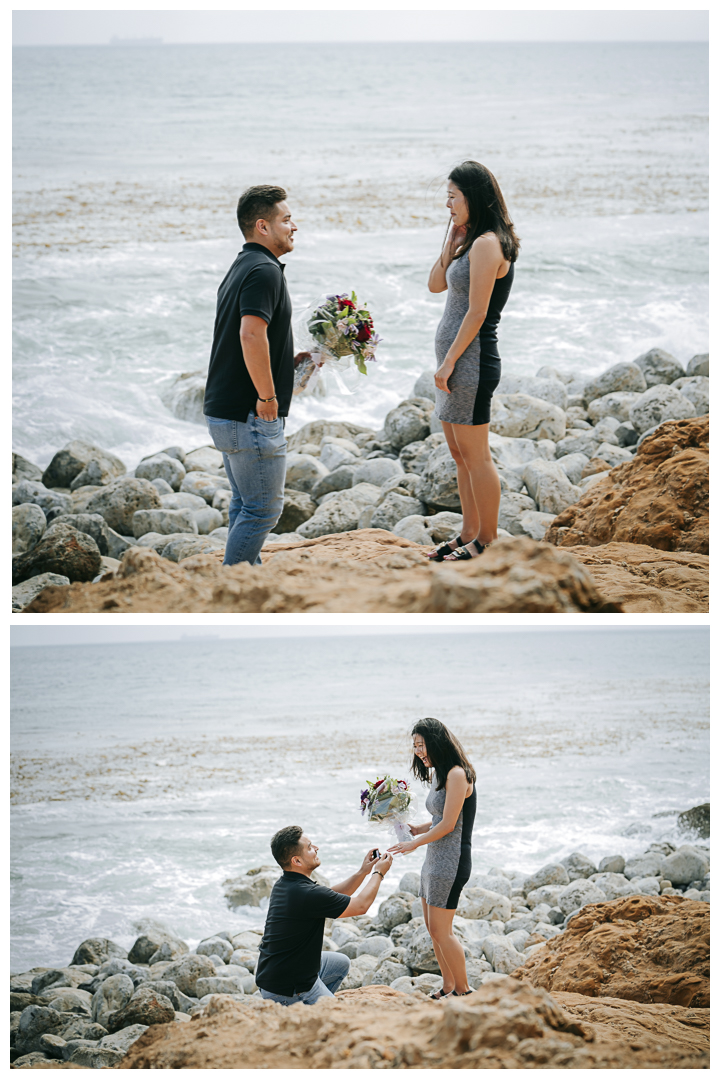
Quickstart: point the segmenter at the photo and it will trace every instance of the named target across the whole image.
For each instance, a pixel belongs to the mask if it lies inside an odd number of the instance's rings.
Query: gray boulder
[[[235,878],[227,879],[223,884],[224,895],[230,908],[235,908],[243,906],[259,906],[262,900],[269,897],[276,880],[279,876],[279,869],[275,866],[261,866]],[[239,939],[236,935],[233,939],[233,944],[237,949]],[[251,942],[243,940],[243,945]]]
[[[89,460],[85,466],[70,483],[71,492],[87,486],[105,486],[127,471],[123,462],[118,458],[104,451],[100,451]]]
[[[365,483],[380,487],[392,477],[398,477],[403,475],[403,467],[396,458],[378,457],[361,461],[355,470],[353,478],[353,486]]]
[[[375,508],[371,521],[371,527],[392,531],[395,525],[401,520],[411,515],[421,515],[425,513],[426,509],[425,505],[417,499],[395,492],[389,492]]]
[[[435,374],[435,370],[425,370],[416,380],[413,387],[413,397],[434,401],[435,399],[435,384],[434,380]]]
[[[490,426],[492,431],[507,437],[537,440],[548,439],[557,442],[565,436],[566,428],[566,420],[564,410],[558,406],[530,395],[519,394],[495,394],[492,400]]]
[[[180,374],[167,389],[160,394],[163,404],[179,419],[205,426],[205,417],[203,411],[205,389],[207,374],[204,370]]]
[[[156,489],[161,498],[166,495],[173,495],[174,492],[170,484],[160,477],[157,477],[150,481]]]
[[[495,972],[510,975],[518,968],[524,965],[527,960],[527,956],[518,950],[511,941],[505,940],[497,943],[493,950],[493,956],[492,965]]]
[[[155,532],[164,535],[183,533],[198,534],[198,526],[194,516],[194,511],[189,509],[177,510],[170,510],[162,508],[147,510],[139,510],[133,515],[132,530],[134,537],[139,538],[151,532]]]
[[[133,1043],[147,1030],[148,1025],[141,1023],[137,1023],[126,1027],[112,1034],[108,1034],[99,1040],[98,1048],[102,1050],[109,1049],[126,1055]]]
[[[289,488],[310,494],[319,480],[328,475],[330,471],[319,459],[311,455],[293,452],[288,452],[287,457],[286,477],[285,482]]]
[[[352,463],[341,465],[318,480],[312,488],[312,499],[319,502],[323,495],[349,489],[352,485],[357,464],[354,460]]]
[[[417,927],[412,934],[406,946],[406,957],[407,965],[415,972],[420,973],[441,974],[435,953],[431,937],[424,925]]]
[[[411,918],[411,905],[412,899],[411,895],[404,897],[394,894],[389,897],[382,902],[374,921],[378,930],[388,933],[396,926],[409,922]]]
[[[176,946],[179,950],[178,956],[189,951],[187,944],[165,933],[155,929],[151,929],[139,935],[128,954],[128,961],[134,964],[149,964],[152,957],[164,943],[169,942]],[[176,958],[168,956],[168,960]]]
[[[162,973],[163,981],[175,982],[181,992],[189,997],[197,997],[197,983],[200,978],[216,977],[216,968],[208,957],[195,954],[188,954],[182,958],[169,964]]]
[[[522,475],[530,495],[537,505],[537,509],[542,513],[560,514],[566,507],[576,504],[582,496],[580,489],[571,483],[566,474],[558,462],[536,459],[526,465]]]
[[[527,890],[526,901],[526,905],[533,911],[537,906],[544,905],[555,906],[560,893],[565,886],[559,883],[557,884],[546,884]]]
[[[662,384],[669,384],[686,374],[682,366],[672,355],[661,349],[655,348],[635,359],[634,363],[639,367],[643,374],[648,388]]]
[[[119,1065],[126,1054],[122,1051],[113,1049],[108,1047],[102,1048],[88,1044],[79,1043],[73,1047],[71,1056],[65,1059],[73,1064],[85,1068],[111,1068]]]
[[[319,460],[331,473],[340,466],[356,464],[360,456],[360,450],[352,441],[329,436],[325,436],[322,441]]]
[[[416,490],[416,496],[429,506],[435,509],[456,511],[460,509],[460,503],[457,479],[457,468],[448,448],[440,445],[430,455],[420,479],[420,483]]]
[[[43,471],[21,455],[14,452],[12,454],[12,482],[13,484],[23,479],[34,481],[42,481],[42,477]]]
[[[53,1008],[37,1005],[30,1005],[22,1011],[15,1036],[15,1050],[21,1055],[37,1052],[45,1052],[41,1040],[41,1036],[49,1034],[61,1036],[65,1025],[65,1018]]]
[[[188,534],[177,534],[168,538],[168,542],[162,549],[161,553],[162,557],[178,563],[182,560],[198,555],[207,554],[222,550],[225,546],[224,542],[214,537],[206,536],[202,537]]]
[[[207,501],[203,496],[184,491],[180,491],[159,496],[163,509],[174,510],[186,509],[195,510],[202,509],[208,505]],[[229,489],[216,489],[221,492],[226,491],[229,497],[230,493]]]
[[[192,510],[191,513],[197,527],[197,530],[200,535],[209,535],[223,526],[223,515],[221,511],[213,508],[206,505],[203,509]]]
[[[33,549],[43,536],[47,525],[46,517],[41,507],[33,503],[22,503],[12,507],[12,555],[18,555]]]
[[[115,958],[128,959],[127,951],[110,939],[98,937],[84,940],[75,951],[70,966],[93,964],[101,965],[107,960]]]
[[[610,393],[621,391],[628,392],[644,392],[648,387],[642,371],[636,363],[618,363],[605,370],[601,375],[585,383],[583,390],[583,399],[588,409],[591,402]]]
[[[113,557],[110,550],[112,542],[109,528],[104,518],[99,514],[65,514],[55,517],[52,522],[53,529],[60,524],[65,524],[93,538],[101,555]]]
[[[136,990],[132,980],[126,973],[119,973],[110,976],[104,980],[94,995],[92,1005],[92,1020],[108,1029],[108,1022],[111,1014],[120,1010],[129,1002]]]
[[[709,411],[709,378],[701,376],[679,378],[672,384],[673,388],[679,390],[694,406],[696,415],[706,415]]]
[[[114,475],[122,475],[125,471],[125,466],[120,460],[108,454],[99,447],[82,440],[73,440],[54,455],[50,463],[43,473],[42,482],[48,488],[58,487],[63,488],[70,488],[73,482],[92,460],[101,461],[106,458],[108,462],[120,471]]]
[[[427,527],[427,519],[421,515],[414,514],[403,518],[393,526],[392,531],[394,534],[402,537],[420,545],[429,546],[433,544],[433,538]],[[370,517],[370,524],[372,521],[372,517]]]
[[[201,496],[208,504],[219,508],[215,501],[218,492],[222,491],[230,493],[230,483],[226,476],[214,473],[203,472],[196,470],[187,473],[181,484],[181,492]]]
[[[43,573],[29,578],[17,585],[12,587],[12,612],[20,612],[27,606],[48,586],[70,585],[70,580],[67,576],[53,573]]]
[[[447,445],[444,434],[436,433],[428,436],[423,440],[412,442],[403,447],[399,455],[399,461],[405,471],[409,473],[422,474],[430,455],[438,446]]]
[[[582,878],[586,879],[598,872],[598,869],[591,860],[581,853],[576,852],[560,860],[560,862],[566,869],[570,882]]]
[[[678,826],[682,831],[691,833],[703,838],[709,838],[710,832],[710,807],[709,803],[704,803],[683,812],[678,815]],[[671,851],[665,851],[664,854],[671,854]]]
[[[392,941],[388,936],[381,934],[375,934],[363,939],[358,942],[357,957],[366,954],[379,958],[383,958],[393,951],[394,946]]]
[[[171,1023],[175,1018],[175,1012],[171,1000],[148,986],[141,986],[132,996],[127,1003],[114,1012],[108,1017],[107,1026],[110,1033],[118,1032],[129,1027],[140,1025],[149,1026],[153,1024]]]
[[[625,876],[628,880],[637,877],[659,876],[664,856],[658,852],[649,851],[626,860],[624,871]]]
[[[606,462],[612,468],[626,461],[632,460],[633,456],[632,452],[627,449],[612,444],[608,442],[603,442],[597,446],[595,453],[595,458]]]
[[[630,419],[636,431],[641,434],[654,427],[669,420],[676,420],[688,418],[695,415],[695,407],[681,392],[661,382],[644,392],[630,410]]]
[[[297,527],[296,532],[305,539],[312,539],[320,536],[351,531],[357,529],[360,507],[348,496],[344,498],[344,493],[340,493],[342,497],[338,497],[319,506],[314,515]]]
[[[578,485],[583,477],[583,471],[590,459],[586,454],[577,452],[563,456],[558,459],[558,463],[572,485]]]
[[[522,531],[519,525],[519,520],[522,514],[529,510],[533,511],[537,509],[535,501],[529,495],[513,492],[507,492],[501,495],[498,522],[498,526],[514,535],[522,535]]]
[[[517,535],[522,536],[526,536],[537,541],[542,541],[544,540],[547,529],[556,516],[554,512],[535,511],[525,510],[520,516],[517,523]]]
[[[642,391],[616,391],[596,398],[589,403],[587,410],[587,416],[594,424],[606,417],[611,416],[621,422],[629,421],[629,410],[639,397]]]
[[[528,876],[523,883],[523,890],[527,896],[532,891],[543,885],[567,885],[570,879],[564,866],[560,863],[550,863],[542,867],[533,874]]]
[[[223,453],[213,445],[207,444],[186,454],[183,462],[186,472],[197,471],[213,474],[218,473],[225,477]]]
[[[606,872],[618,874],[623,874],[625,867],[625,860],[623,856],[619,855],[613,855],[602,858],[597,869],[601,872]]]
[[[399,451],[405,446],[414,442],[424,440],[430,433],[430,416],[434,407],[434,393],[432,400],[424,398],[412,398],[403,401],[386,415],[384,426],[384,435],[394,449]]]
[[[161,479],[168,483],[172,491],[179,491],[182,481],[186,474],[186,468],[180,460],[165,453],[158,453],[142,460],[135,470],[135,477],[152,481]]]
[[[375,970],[367,975],[363,981],[363,985],[385,985],[389,986],[397,979],[403,977],[412,977],[412,971],[407,965],[391,957],[388,957],[380,962]]]
[[[52,573],[66,577],[71,581],[91,581],[99,573],[101,566],[101,556],[95,541],[89,536],[67,525],[62,524],[50,526],[36,546],[31,551],[13,557],[12,563],[13,577],[12,584],[16,585],[30,578],[47,573]]]
[[[484,888],[466,886],[461,894],[457,910],[459,915],[467,919],[485,919],[491,921],[498,920],[504,923],[511,918],[512,908],[510,899],[506,896]]]
[[[12,486],[12,505],[33,504],[38,505],[44,512],[46,519],[50,519],[51,513],[67,513],[72,511],[72,500],[70,496],[63,493],[49,490],[40,482],[26,480],[22,480]]]
[[[703,879],[709,870],[709,862],[703,854],[691,845],[683,845],[672,854],[662,860],[660,868],[660,875],[671,882],[673,886],[686,885],[699,879]]]
[[[159,494],[149,481],[132,477],[124,477],[95,492],[88,501],[86,508],[87,514],[100,514],[111,528],[122,536],[133,535],[133,516],[139,510],[159,509],[161,506]]]
[[[619,446],[626,448],[633,446],[637,443],[638,437],[638,433],[633,427],[631,422],[627,421],[620,424],[615,433]]]
[[[214,954],[219,956],[225,963],[229,962],[231,956],[234,951],[231,941],[218,936],[213,936],[200,942],[195,950],[197,955],[203,955],[210,956]]]
[[[709,354],[697,354],[691,358],[687,365],[686,374],[689,376],[709,376]]]
[[[567,390],[563,381],[555,377],[550,378],[522,376],[503,375],[495,393],[504,394],[522,394],[550,402],[564,411],[567,406]]]
[[[589,903],[601,903],[606,901],[606,895],[595,883],[584,878],[578,878],[563,888],[558,897],[557,906],[567,915]]]
[[[398,892],[406,892],[416,897],[419,895],[420,881],[420,874],[415,871],[407,871],[402,877],[398,886]]]
[[[622,872],[604,871],[593,875],[588,879],[595,885],[602,890],[607,900],[614,900],[620,897],[634,894],[634,888]]]
[[[512,886],[510,881],[507,877],[490,874],[479,874],[473,874],[468,883],[467,887],[481,888],[500,895],[510,898],[512,894]]]

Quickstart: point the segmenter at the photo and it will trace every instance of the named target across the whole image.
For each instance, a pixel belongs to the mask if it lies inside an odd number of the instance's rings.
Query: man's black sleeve
[[[308,890],[303,900],[302,914],[309,917],[338,918],[346,909],[352,897],[336,892],[330,888],[315,883],[313,888]]]
[[[241,319],[245,314],[260,317],[269,325],[281,297],[282,281],[282,271],[268,263],[256,267],[250,271],[244,280],[239,295],[239,312]]]

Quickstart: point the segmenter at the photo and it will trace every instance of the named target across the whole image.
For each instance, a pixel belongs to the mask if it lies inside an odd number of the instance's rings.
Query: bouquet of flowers
[[[347,384],[338,377],[339,373],[350,370],[367,375],[366,362],[375,361],[375,349],[381,340],[375,332],[372,318],[367,308],[359,306],[356,293],[329,295],[311,312],[306,325],[309,336],[310,361],[299,375],[297,392],[310,387],[322,366],[327,364],[335,375],[341,392],[352,393]]]
[[[410,817],[411,805],[414,797],[405,780],[398,780],[386,775],[377,779],[374,783],[368,781],[366,789],[360,793],[360,808],[363,815],[368,811],[368,822],[389,825],[394,831],[400,842],[412,840],[412,836],[406,824]]]

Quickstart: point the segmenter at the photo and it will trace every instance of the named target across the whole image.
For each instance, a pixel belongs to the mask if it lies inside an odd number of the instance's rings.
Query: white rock
[[[320,536],[351,531],[357,528],[360,509],[356,503],[348,498],[338,497],[321,505],[311,518],[302,523],[296,530],[299,535],[306,539],[312,539]],[[345,493],[338,493],[339,497]]]
[[[498,525],[513,535],[524,535],[524,531],[519,523],[523,513],[537,510],[537,506],[533,498],[526,494],[510,492],[501,495],[499,510]]]
[[[567,405],[567,390],[565,384],[559,379],[554,377],[548,378],[521,376],[503,375],[495,393],[504,394],[522,394],[553,403],[564,411]]]
[[[299,491],[310,493],[317,481],[328,474],[330,470],[318,459],[311,455],[289,452],[286,459],[286,477],[285,482],[286,486]]]
[[[606,898],[605,893],[591,881],[582,878],[573,881],[562,890],[558,897],[558,907],[567,915],[587,904],[605,902]]]
[[[433,537],[426,527],[426,518],[419,514],[414,514],[403,518],[393,526],[392,532],[397,535],[420,545],[429,546],[433,544]]]
[[[462,515],[451,511],[442,511],[438,513],[424,518],[426,526],[432,537],[432,542],[435,544],[446,542],[459,534],[462,524]]]
[[[648,388],[661,384],[669,384],[685,374],[681,364],[672,355],[661,349],[655,348],[635,359],[634,363],[641,369],[645,378]]]
[[[582,473],[590,459],[585,453],[574,453],[565,455],[558,459],[558,463],[568,478],[571,484],[578,486],[582,478]]]
[[[632,460],[633,456],[632,452],[619,446],[611,444],[607,442],[602,442],[597,448],[595,452],[595,457],[602,460],[606,461],[612,468],[625,461]]]
[[[702,376],[682,377],[672,383],[672,387],[680,391],[689,400],[696,410],[696,415],[706,415],[709,411],[709,378]]]
[[[396,492],[389,492],[376,507],[372,517],[370,527],[392,531],[394,525],[404,518],[410,516],[423,515],[426,509],[425,505],[418,500]]]
[[[394,948],[393,942],[389,937],[382,935],[375,935],[358,941],[357,957],[367,954],[379,958],[383,958],[389,954]]]
[[[503,923],[511,917],[512,910],[509,898],[493,891],[477,887],[466,887],[461,894],[457,910],[459,915],[465,918],[476,919],[500,919]]]
[[[383,483],[391,477],[403,475],[403,468],[397,459],[389,458],[374,458],[361,461],[354,473],[353,486],[363,483],[368,483],[372,485],[381,487]]]
[[[642,392],[646,390],[647,384],[641,369],[634,363],[618,363],[605,370],[600,376],[585,383],[583,390],[583,397],[588,406],[595,399],[617,391]]]
[[[548,527],[555,520],[556,514],[527,510],[522,513],[517,524],[520,531],[513,535],[526,536],[537,541],[543,541]]]
[[[319,460],[330,472],[342,465],[349,464],[353,465],[357,462],[359,455],[359,450],[356,446],[354,447],[355,453],[350,452],[345,446],[338,444],[338,441],[329,442],[325,440],[329,437],[325,437]]]
[[[611,416],[621,422],[629,421],[629,410],[640,396],[641,391],[616,391],[594,399],[588,404],[587,415],[591,421],[596,422],[606,417]]]
[[[709,354],[697,354],[691,358],[687,365],[686,374],[689,376],[709,376]]]
[[[495,394],[491,403],[491,416],[490,425],[491,431],[510,437],[527,437],[531,439],[550,439],[556,442],[565,437],[566,421],[564,410],[550,402],[524,394]]]
[[[579,501],[581,493],[578,487],[572,484],[558,462],[553,462],[542,459],[536,459],[527,464],[522,475],[530,496],[536,501],[539,512],[556,514]]]
[[[206,445],[186,454],[184,464],[186,472],[197,471],[211,473],[220,473],[225,477],[223,458],[222,453],[215,446]]]
[[[172,490],[178,491],[187,471],[184,465],[179,460],[164,453],[160,453],[142,460],[135,470],[135,477],[153,481],[161,479],[167,482]]]
[[[670,420],[684,419],[695,415],[695,406],[681,393],[671,386],[662,383],[652,387],[643,393],[630,410],[630,419],[636,431],[641,434],[652,427]]]

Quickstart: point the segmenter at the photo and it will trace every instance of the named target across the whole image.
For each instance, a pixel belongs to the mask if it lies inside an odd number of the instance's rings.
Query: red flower
[[[355,304],[348,298],[338,297],[338,304],[340,309],[346,307],[353,311],[355,310]]]
[[[361,344],[369,341],[372,334],[371,326],[366,322],[361,322],[357,324],[356,341]]]

